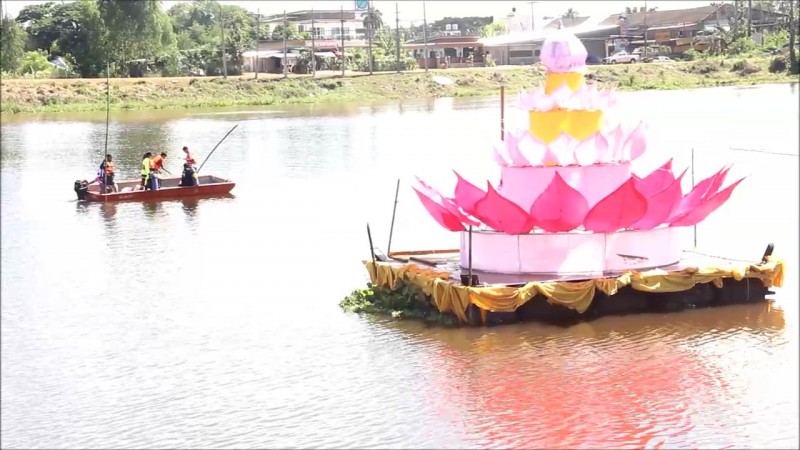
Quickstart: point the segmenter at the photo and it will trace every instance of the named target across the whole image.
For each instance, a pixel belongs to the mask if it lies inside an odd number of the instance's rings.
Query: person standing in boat
[[[107,154],[100,166],[100,176],[102,177],[101,182],[105,191],[108,192],[109,187],[112,192],[118,192],[118,188],[115,182],[115,166],[113,162],[112,154]]]
[[[162,170],[164,170],[164,163],[167,156],[167,152],[161,152],[160,155],[157,155],[151,158],[150,172],[151,184],[151,190],[158,190],[160,186],[159,176]]]
[[[185,154],[185,162],[190,165],[192,166],[192,168],[196,170],[196,161],[190,151],[188,147],[189,146],[185,146],[181,149]]]
[[[147,152],[143,155],[143,159],[141,165],[141,184],[142,190],[148,189],[148,183],[150,176],[150,172],[152,152]]]
[[[193,176],[193,185],[198,185],[199,181],[196,174],[197,170],[196,161],[190,151],[188,146],[184,146],[182,150],[185,154],[185,163],[184,168],[187,163],[191,167]]]

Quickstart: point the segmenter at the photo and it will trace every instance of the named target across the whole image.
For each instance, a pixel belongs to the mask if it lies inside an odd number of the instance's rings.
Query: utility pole
[[[256,30],[256,46],[255,67],[255,79],[258,80],[259,64],[259,51],[260,29],[260,7],[257,11],[256,24],[257,25]]]
[[[315,78],[316,72],[315,46],[315,23],[314,10],[312,7],[311,14],[311,29],[312,41],[311,56],[312,78]]]
[[[222,61],[223,75],[224,79],[227,79],[227,67],[225,47],[224,21],[224,12],[223,14],[222,4],[220,4],[220,27],[221,39]]]
[[[342,77],[346,76],[345,75],[346,64],[345,45],[344,32],[343,34],[345,20],[344,19],[343,5],[340,5],[341,25],[340,31],[342,51],[342,59],[341,63]]]
[[[648,52],[649,48],[648,49],[647,28],[647,10],[648,12],[647,4],[647,0],[645,0],[644,5],[643,28],[644,26],[644,52],[643,54],[645,58],[648,56]]]
[[[286,12],[284,9],[282,34],[283,38],[283,77],[284,79],[288,77],[287,62],[287,23]]]
[[[530,5],[531,11],[531,31],[535,31],[534,14],[534,4],[538,4],[540,2],[536,1],[528,1],[530,2],[526,2]]]
[[[400,56],[400,39],[399,16],[399,5],[396,1],[396,57],[397,73],[401,73]]]
[[[748,26],[747,31],[747,37],[751,37],[752,23],[752,0],[748,0],[748,17],[747,22]]]
[[[428,71],[428,58],[429,56],[428,51],[427,32],[426,9],[425,4],[425,0],[422,1],[423,9],[423,28],[424,50],[424,67],[426,74]]]
[[[373,55],[372,50],[373,42],[372,32],[373,22],[372,24],[373,12],[372,5],[370,2],[367,12],[367,22],[366,20],[368,39],[368,62],[369,74],[372,75],[373,73]]]

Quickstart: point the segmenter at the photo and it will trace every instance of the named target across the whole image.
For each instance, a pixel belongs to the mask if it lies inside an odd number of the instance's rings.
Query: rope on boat
[[[690,253],[726,261],[739,262],[743,262],[753,264],[757,264],[757,262],[751,260],[731,258],[714,255],[701,252],[694,250],[683,250],[684,253]]]

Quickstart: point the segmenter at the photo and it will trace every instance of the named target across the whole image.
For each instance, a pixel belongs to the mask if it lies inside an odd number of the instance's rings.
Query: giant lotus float
[[[398,252],[364,261],[373,285],[395,290],[405,283],[420,287],[437,311],[454,314],[460,321],[481,324],[536,319],[546,320],[579,319],[608,314],[765,300],[771,288],[782,284],[784,262],[771,255],[771,244],[760,262],[741,263],[719,260],[684,260],[679,238],[680,228],[697,225],[727,202],[743,178],[726,183],[731,166],[724,166],[686,191],[681,187],[686,170],[675,173],[671,158],[650,173],[638,174],[633,163],[647,152],[647,142],[644,124],[615,123],[605,115],[616,103],[615,89],[601,89],[585,82],[587,50],[575,36],[559,29],[543,43],[540,62],[548,69],[543,84],[519,96],[518,106],[529,116],[527,129],[506,132],[492,152],[500,171],[499,183],[478,187],[456,172],[453,194],[448,196],[419,179],[413,189],[430,216],[445,229],[460,234],[460,249]]]

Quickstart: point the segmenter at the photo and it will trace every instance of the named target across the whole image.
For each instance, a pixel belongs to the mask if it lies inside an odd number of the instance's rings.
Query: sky
[[[565,1],[551,0],[534,2],[526,1],[485,0],[449,1],[428,0],[424,2],[415,0],[402,0],[397,2],[388,0],[373,0],[373,6],[381,11],[385,22],[391,25],[395,22],[395,4],[398,4],[401,26],[407,26],[409,22],[422,24],[423,18],[423,2],[425,7],[425,15],[428,21],[434,21],[443,17],[494,16],[496,20],[505,18],[515,6],[519,15],[523,15],[529,20],[532,6],[537,23],[543,16],[560,16],[570,8],[576,11],[582,16],[606,16],[623,11],[627,7],[640,7],[647,3],[648,8],[656,7],[661,10],[690,8],[709,5],[712,0],[700,1],[673,0],[669,1],[646,1],[641,0],[619,1]],[[293,11],[311,9],[354,9],[355,0],[321,0],[313,1],[295,0],[287,1],[265,0],[223,0],[224,3],[241,6],[253,12],[259,11],[263,14],[276,14],[285,11]],[[16,0],[4,0],[3,11],[14,18],[25,5],[46,3],[46,1]],[[163,6],[167,8],[181,1],[163,0]]]

